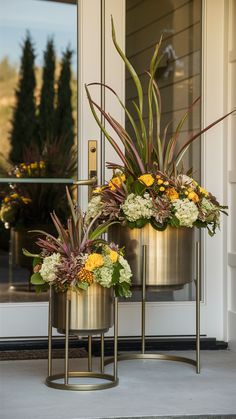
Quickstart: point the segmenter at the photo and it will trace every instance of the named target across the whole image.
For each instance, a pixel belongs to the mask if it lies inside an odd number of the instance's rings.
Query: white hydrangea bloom
[[[88,208],[85,217],[85,223],[88,224],[89,224],[91,220],[95,218],[101,211],[103,207],[103,203],[101,201],[101,195],[97,195],[92,198],[88,204]]]
[[[49,282],[53,282],[56,278],[56,274],[55,274],[57,267],[60,263],[61,259],[61,255],[58,253],[53,253],[53,254],[44,258],[43,261],[41,268],[39,272],[41,275],[44,281]]]
[[[193,223],[197,220],[199,212],[197,207],[194,202],[190,201],[187,198],[182,200],[178,199],[173,202],[173,205],[176,211],[175,210],[175,215],[178,219],[180,223],[180,226],[191,227],[193,227]]]
[[[212,211],[216,209],[216,207],[209,199],[203,198],[201,202],[201,209],[205,211],[203,212],[207,212],[205,213]]]
[[[126,259],[123,258],[123,256],[119,255],[119,262],[123,267],[124,268],[120,270],[120,279],[119,281],[120,283],[124,282],[131,283],[131,281],[132,273],[129,265]]]
[[[149,219],[153,216],[154,212],[154,207],[152,199],[148,193],[145,193],[143,197],[132,193],[131,194],[130,193],[122,206],[121,204],[121,208],[129,221],[133,222],[138,220],[142,218],[147,219]]]
[[[109,288],[112,286],[112,279],[113,269],[112,265],[110,266],[103,266],[94,270],[93,273],[95,277],[95,281],[104,287]]]

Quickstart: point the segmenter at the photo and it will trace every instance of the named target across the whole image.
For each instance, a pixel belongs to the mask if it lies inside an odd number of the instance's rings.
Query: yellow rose
[[[158,189],[162,192],[166,191],[164,190],[166,189],[162,186]]]
[[[21,196],[21,198],[24,204],[27,204],[31,202],[31,199],[29,198],[27,198],[23,196]]]
[[[197,194],[193,191],[191,191],[190,193],[189,191],[188,198],[188,199],[194,202],[195,203],[199,202],[199,198]]]
[[[101,192],[103,188],[102,187],[99,187],[95,188],[92,192],[93,194],[97,194],[101,193]]]
[[[115,251],[114,250],[110,250],[109,256],[112,262],[112,263],[116,263],[118,259],[118,253]]]
[[[33,163],[31,163],[30,166],[31,169],[37,169],[38,168],[38,164],[35,162]]]
[[[159,185],[163,184],[163,180],[162,179],[158,179],[157,184],[158,182],[158,186]]]
[[[154,179],[152,175],[150,174],[143,174],[145,175],[141,175],[138,179],[139,181],[143,183],[147,186],[149,187],[149,186],[153,185],[154,181]]]
[[[210,195],[209,194],[204,188],[200,187],[199,188],[200,193],[206,196]]]
[[[172,201],[173,201],[179,198],[179,194],[176,190],[175,188],[168,188],[166,191],[166,196]]]
[[[108,185],[111,190],[115,190],[116,188],[121,186],[121,185],[126,179],[125,175],[123,174],[119,175],[121,176],[116,176],[112,178]]]
[[[101,254],[95,253],[93,253],[89,255],[85,264],[85,269],[89,271],[93,271],[96,268],[103,266],[104,262],[103,257]]]

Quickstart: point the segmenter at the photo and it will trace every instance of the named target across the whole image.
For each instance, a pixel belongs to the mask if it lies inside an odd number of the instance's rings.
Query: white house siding
[[[236,350],[236,113],[229,119],[228,126],[228,198],[229,208],[228,231],[228,335],[230,347]],[[230,0],[228,13],[229,21],[228,60],[228,105],[229,109],[236,109],[236,0]]]

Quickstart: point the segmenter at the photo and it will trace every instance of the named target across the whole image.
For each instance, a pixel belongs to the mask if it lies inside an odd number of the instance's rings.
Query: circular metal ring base
[[[194,360],[190,358],[179,356],[172,355],[156,354],[150,353],[146,353],[144,354],[135,354],[123,355],[119,355],[117,359],[118,361],[135,360],[164,360],[182,362],[190,364],[194,366],[197,366],[197,362]],[[114,362],[114,358],[112,357],[105,360],[105,366]]]
[[[91,329],[85,330],[73,329],[69,329],[69,333],[70,335],[74,335],[83,337],[100,335],[104,333],[108,332],[109,328],[104,328],[102,329]],[[57,332],[60,334],[66,335],[65,334],[65,329],[63,329],[57,328]]]
[[[73,372],[68,372],[68,377],[79,378],[92,378],[109,381],[105,383],[87,384],[76,384],[78,383],[70,384],[61,383],[55,382],[60,379],[64,379],[65,375],[63,373],[61,374],[52,375],[47,377],[45,382],[48,387],[50,387],[63,390],[86,391],[101,390],[117,386],[120,379],[115,379],[113,375],[101,373],[87,372]]]

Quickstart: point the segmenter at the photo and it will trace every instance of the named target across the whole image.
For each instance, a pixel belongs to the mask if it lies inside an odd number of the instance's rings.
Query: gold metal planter
[[[113,296],[112,299],[112,308],[114,311],[114,355],[113,359],[114,363],[113,368],[113,374],[107,374],[104,370],[105,366],[104,359],[104,333],[101,333],[101,346],[100,371],[93,371],[92,358],[92,335],[91,329],[89,330],[88,341],[88,367],[87,371],[69,371],[69,347],[70,319],[71,309],[70,311],[71,302],[69,298],[69,292],[64,293],[65,297],[63,301],[65,305],[64,309],[65,315],[63,326],[65,326],[64,335],[65,333],[65,346],[64,369],[62,373],[53,374],[52,343],[53,298],[53,290],[50,286],[49,299],[48,324],[48,375],[46,378],[46,385],[55,389],[68,390],[83,391],[100,390],[110,388],[119,384],[117,363],[118,355],[118,298]],[[71,378],[76,379],[76,382],[70,382]],[[95,334],[99,333],[97,328]],[[88,380],[92,381],[90,383],[86,382]]]
[[[173,228],[169,226],[163,231],[156,231],[149,223],[146,226],[140,229],[132,229],[118,225],[112,226],[109,232],[109,240],[113,240],[121,246],[125,246],[125,251],[126,257],[131,267],[133,274],[133,278],[132,282],[134,286],[142,286],[142,266],[143,260],[142,256],[143,246],[147,246],[146,277],[146,286],[155,290],[181,289],[187,283],[191,282],[193,278],[194,228]]]
[[[69,301],[69,328],[70,334],[74,334],[82,336],[85,335],[93,335],[107,332],[109,328],[113,326],[113,289],[104,288],[98,284],[92,284],[87,291],[76,292],[74,291],[67,291],[67,293],[58,293],[53,290],[52,301],[52,326],[56,328],[59,333],[65,333],[66,325],[66,297]]]

